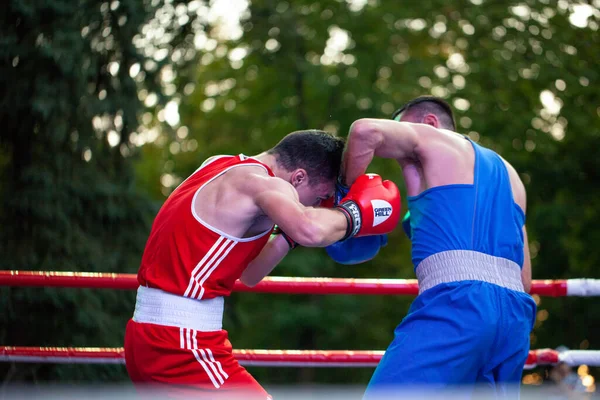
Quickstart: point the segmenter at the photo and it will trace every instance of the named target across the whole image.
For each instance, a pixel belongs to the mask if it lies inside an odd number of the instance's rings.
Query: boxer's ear
[[[290,178],[290,182],[294,187],[298,187],[299,186],[303,183],[307,181],[307,172],[303,169],[300,168],[292,172],[292,174]]]
[[[430,125],[436,128],[438,128],[440,127],[439,120],[436,115],[432,114],[426,114],[423,118],[423,119],[422,123]]]

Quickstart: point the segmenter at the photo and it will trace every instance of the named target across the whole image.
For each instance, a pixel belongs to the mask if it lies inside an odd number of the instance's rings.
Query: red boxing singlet
[[[178,295],[196,299],[206,299],[230,295],[235,283],[247,266],[258,254],[266,244],[272,229],[254,237],[246,238],[233,237],[209,225],[200,219],[193,207],[194,199],[204,186],[230,169],[250,165],[264,167],[270,176],[275,176],[269,167],[255,159],[240,155],[235,156],[219,156],[204,164],[182,183],[169,197],[163,205],[155,219],[144,252],[138,274],[139,285],[158,289]]]
[[[236,398],[264,400],[271,398],[255,379],[233,357],[231,344],[226,331],[221,328],[223,303],[221,298],[230,294],[235,282],[268,241],[272,228],[252,238],[234,238],[200,220],[193,207],[194,199],[204,186],[230,169],[250,165],[263,167],[271,177],[275,175],[268,167],[257,160],[240,155],[236,156],[219,156],[204,164],[177,188],[165,202],[154,221],[138,274],[139,287],[134,316],[127,324],[124,346],[127,372],[138,389],[155,391],[157,384],[171,398],[231,399]]]

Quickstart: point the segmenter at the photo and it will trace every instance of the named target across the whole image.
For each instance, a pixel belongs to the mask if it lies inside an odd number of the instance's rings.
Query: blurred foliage
[[[135,150],[129,143],[129,134],[138,127],[138,115],[141,105],[137,98],[138,84],[130,77],[129,68],[148,59],[132,43],[132,38],[146,22],[153,6],[136,0],[111,3],[88,1],[9,1],[0,15],[0,123],[3,128],[0,134],[0,269],[111,272],[135,272],[157,206],[137,189],[129,156]],[[117,346],[123,340],[123,321],[133,313],[134,293],[111,291],[1,288],[0,342],[13,345],[76,346]],[[125,378],[124,368],[79,366],[0,364],[6,382],[14,380],[104,380]],[[156,74],[148,70],[146,81],[150,87],[158,85]]]
[[[0,137],[2,268],[133,272],[136,268],[155,207],[210,154],[256,154],[274,145],[285,134],[298,129],[321,128],[344,136],[353,120],[364,117],[388,117],[404,102],[423,93],[444,97],[455,107],[459,131],[501,153],[521,174],[528,191],[528,227],[535,279],[588,277],[599,278],[599,194],[600,96],[597,91],[600,65],[599,0],[582,3],[548,0],[494,2],[487,0],[429,0],[400,5],[390,0],[232,2],[220,19],[214,16],[220,2],[94,1],[58,2],[11,0],[1,28],[0,87],[2,133]],[[296,296],[235,294],[227,301],[225,323],[235,348],[300,349],[385,349],[412,299],[386,296]],[[133,295],[103,291],[2,289],[1,344],[121,345],[125,323],[132,310]],[[409,241],[397,230],[375,261],[351,267],[334,264],[321,249],[297,249],[284,260],[274,275],[388,278],[413,278]],[[600,349],[600,310],[591,306],[593,299],[539,299],[539,317],[532,338],[532,348],[557,347]],[[255,368],[250,370],[262,383],[335,382],[367,383],[372,369],[278,369]],[[12,376],[91,380],[124,378],[122,369],[17,365]],[[391,160],[375,160],[369,169],[392,179],[403,189],[399,167]],[[225,26],[240,5],[249,7],[241,12],[240,30]]]

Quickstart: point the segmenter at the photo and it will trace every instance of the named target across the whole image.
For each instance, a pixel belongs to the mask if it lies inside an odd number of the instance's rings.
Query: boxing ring
[[[268,277],[254,287],[248,287],[237,281],[233,290],[240,292],[291,294],[346,295],[418,295],[418,284],[416,280],[392,279],[301,278],[279,277]],[[234,350],[234,354],[241,364],[247,366],[280,367],[375,367],[383,355],[383,351],[367,351],[345,350],[328,351],[308,350]],[[35,271],[0,271],[0,286],[29,287],[82,288],[134,290],[138,288],[137,277],[133,274]],[[78,348],[56,347],[26,347],[0,346],[0,362],[116,364],[125,363],[123,348],[102,348],[92,347]],[[531,294],[552,297],[576,296],[583,297],[600,296],[600,279],[570,279],[566,280],[533,280]],[[592,366],[600,366],[600,350],[573,350],[560,352],[550,349],[530,350],[525,368],[530,369],[540,365],[551,365],[562,363],[573,366],[583,365]]]

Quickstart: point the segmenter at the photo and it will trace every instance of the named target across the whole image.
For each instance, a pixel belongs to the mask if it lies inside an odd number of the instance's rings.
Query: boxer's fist
[[[400,193],[396,185],[390,181],[383,181],[378,174],[366,174],[357,178],[347,194],[336,207],[345,212],[349,224],[347,233],[345,238],[384,234],[392,231],[399,222],[401,202]]]
[[[331,258],[336,262],[341,264],[348,265],[363,263],[372,259],[377,255],[381,247],[386,246],[388,241],[387,233],[383,235],[376,235],[353,238],[338,242],[326,247],[326,251]],[[343,183],[340,176],[335,184],[335,192],[332,198],[328,199],[332,207],[339,204],[348,193],[351,188]]]
[[[351,238],[344,241],[338,242],[326,247],[326,252],[335,262],[347,265],[363,263],[372,259],[377,255],[381,247],[386,246],[388,240],[387,235],[373,235],[375,236],[370,236]]]

